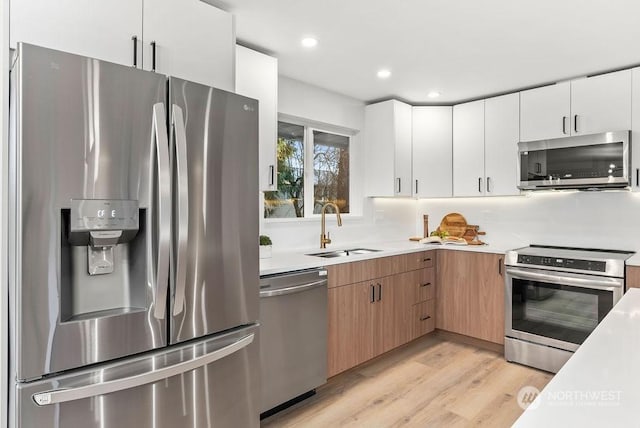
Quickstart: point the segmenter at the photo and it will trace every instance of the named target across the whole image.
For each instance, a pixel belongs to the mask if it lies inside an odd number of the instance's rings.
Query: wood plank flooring
[[[511,363],[507,363],[501,354],[444,338],[433,333],[335,377],[318,389],[316,395],[288,409],[262,421],[261,427],[368,427],[461,427],[472,426],[509,427],[522,412],[516,401],[517,392],[524,386],[531,385],[541,389],[551,380],[551,374]]]

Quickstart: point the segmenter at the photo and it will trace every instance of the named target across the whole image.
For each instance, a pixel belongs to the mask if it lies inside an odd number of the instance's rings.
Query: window
[[[286,218],[309,217],[319,213],[323,205],[328,202],[336,203],[342,213],[349,213],[349,151],[350,137],[301,125],[278,121],[277,161],[278,161],[277,191],[265,192],[264,218]]]

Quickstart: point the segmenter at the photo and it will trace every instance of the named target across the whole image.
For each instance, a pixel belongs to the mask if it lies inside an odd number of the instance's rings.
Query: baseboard
[[[501,355],[504,355],[504,345],[456,333],[440,329],[436,329],[435,332],[437,336],[445,339],[469,345],[484,349],[495,352]]]

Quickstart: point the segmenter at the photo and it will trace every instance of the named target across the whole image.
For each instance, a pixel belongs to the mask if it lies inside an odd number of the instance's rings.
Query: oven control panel
[[[547,257],[528,255],[519,254],[517,260],[518,264],[523,264],[541,266],[545,266],[565,268],[584,271],[605,272],[606,270],[606,262],[602,261],[583,260],[579,259],[565,258]]]

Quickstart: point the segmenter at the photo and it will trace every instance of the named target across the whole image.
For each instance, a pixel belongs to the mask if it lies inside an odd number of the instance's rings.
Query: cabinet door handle
[[[637,187],[640,186],[640,168],[636,168],[636,185]]]
[[[272,186],[274,185],[275,179],[275,167],[274,165],[270,165],[269,168],[270,173],[269,180],[269,185]]]
[[[541,172],[541,166],[542,166],[540,162],[536,162],[535,164],[536,168],[536,170],[535,170],[537,174],[540,174]]]
[[[428,283],[421,284],[420,287],[425,287],[431,285],[431,284],[430,282],[426,282]]]
[[[487,177],[486,180],[486,189],[487,193],[490,193],[491,192],[490,187],[490,177]]]
[[[420,321],[424,321],[429,319],[432,317],[430,316],[422,316],[420,319]]]
[[[379,283],[377,283],[378,289],[378,301],[381,301],[382,297],[382,285]]]
[[[133,67],[137,68],[137,56],[138,58],[137,51],[138,39],[136,35],[132,36],[133,46]]]
[[[397,193],[401,193],[401,179],[399,176],[397,179]]]
[[[152,60],[151,71],[156,71],[156,43],[157,42],[153,41],[149,44],[151,45],[152,55]]]
[[[501,277],[502,275],[502,258],[499,258],[498,261],[498,272]]]
[[[372,284],[370,284],[371,296],[370,304],[375,302],[375,286]]]
[[[563,116],[562,119],[562,130],[563,134],[567,135],[566,128],[566,124],[567,116]]]
[[[415,192],[417,196],[418,193],[418,181],[416,178],[415,183]]]
[[[574,115],[574,132],[577,133],[578,133],[578,115],[576,115],[578,114]]]
[[[478,192],[481,193],[482,193],[482,177],[479,177],[478,180]]]

